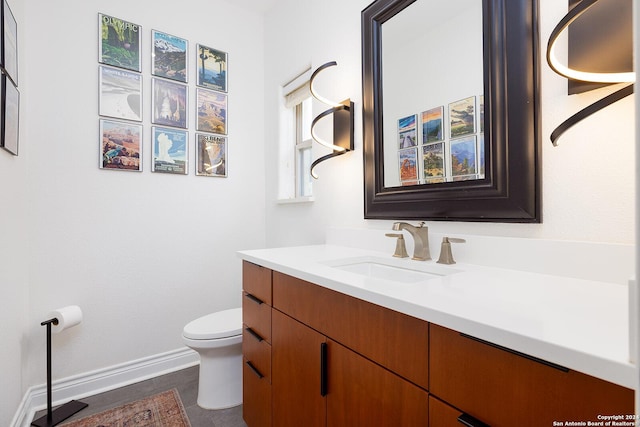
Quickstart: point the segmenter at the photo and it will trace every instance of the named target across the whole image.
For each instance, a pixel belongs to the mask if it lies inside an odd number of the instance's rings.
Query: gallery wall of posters
[[[446,106],[441,105],[427,109],[419,113],[399,118],[397,131],[398,139],[398,166],[400,182],[403,186],[483,179],[485,175],[484,140],[484,99],[482,95],[469,97],[451,102]]]
[[[181,175],[189,175],[189,78],[189,43],[187,39],[153,29],[151,31],[151,81],[150,108],[151,126],[148,137],[149,141],[145,142],[143,107],[144,103],[142,65],[142,25],[98,12],[99,44],[98,48],[99,82],[100,169],[143,171],[142,153],[146,144],[151,153],[151,172]],[[226,52],[198,43],[194,54],[196,97],[193,107],[196,119],[195,148],[195,176],[227,177],[227,110],[228,98],[227,76],[228,56]]]

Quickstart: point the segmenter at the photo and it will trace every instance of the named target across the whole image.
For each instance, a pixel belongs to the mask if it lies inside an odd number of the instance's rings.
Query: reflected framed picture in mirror
[[[422,122],[422,143],[424,144],[441,141],[443,140],[444,132],[444,106],[438,106],[440,107],[433,108],[421,113]]]

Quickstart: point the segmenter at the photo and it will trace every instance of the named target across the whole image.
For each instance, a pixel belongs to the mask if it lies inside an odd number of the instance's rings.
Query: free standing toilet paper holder
[[[41,323],[42,326],[46,326],[47,344],[47,414],[32,422],[30,425],[40,427],[52,427],[60,423],[88,406],[85,402],[73,400],[59,407],[52,411],[52,387],[51,364],[51,325],[58,325],[58,318],[52,318]]]

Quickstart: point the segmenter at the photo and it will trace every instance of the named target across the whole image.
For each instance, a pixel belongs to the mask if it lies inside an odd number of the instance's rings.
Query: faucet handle
[[[453,257],[451,249],[451,243],[465,243],[466,241],[465,239],[457,238],[443,237],[441,248],[440,256],[437,262],[438,263],[451,265],[456,263]]]
[[[389,237],[393,237],[397,238],[396,247],[395,251],[393,255],[395,257],[404,258],[408,257],[408,252],[407,254],[405,242],[403,234],[399,233],[398,234],[394,233],[386,233],[385,236]]]

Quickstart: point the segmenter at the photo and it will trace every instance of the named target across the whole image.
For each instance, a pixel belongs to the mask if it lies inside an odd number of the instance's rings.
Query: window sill
[[[277,199],[277,204],[290,204],[305,203],[309,203],[314,201],[314,197],[312,196],[310,197],[300,197],[284,199]]]

